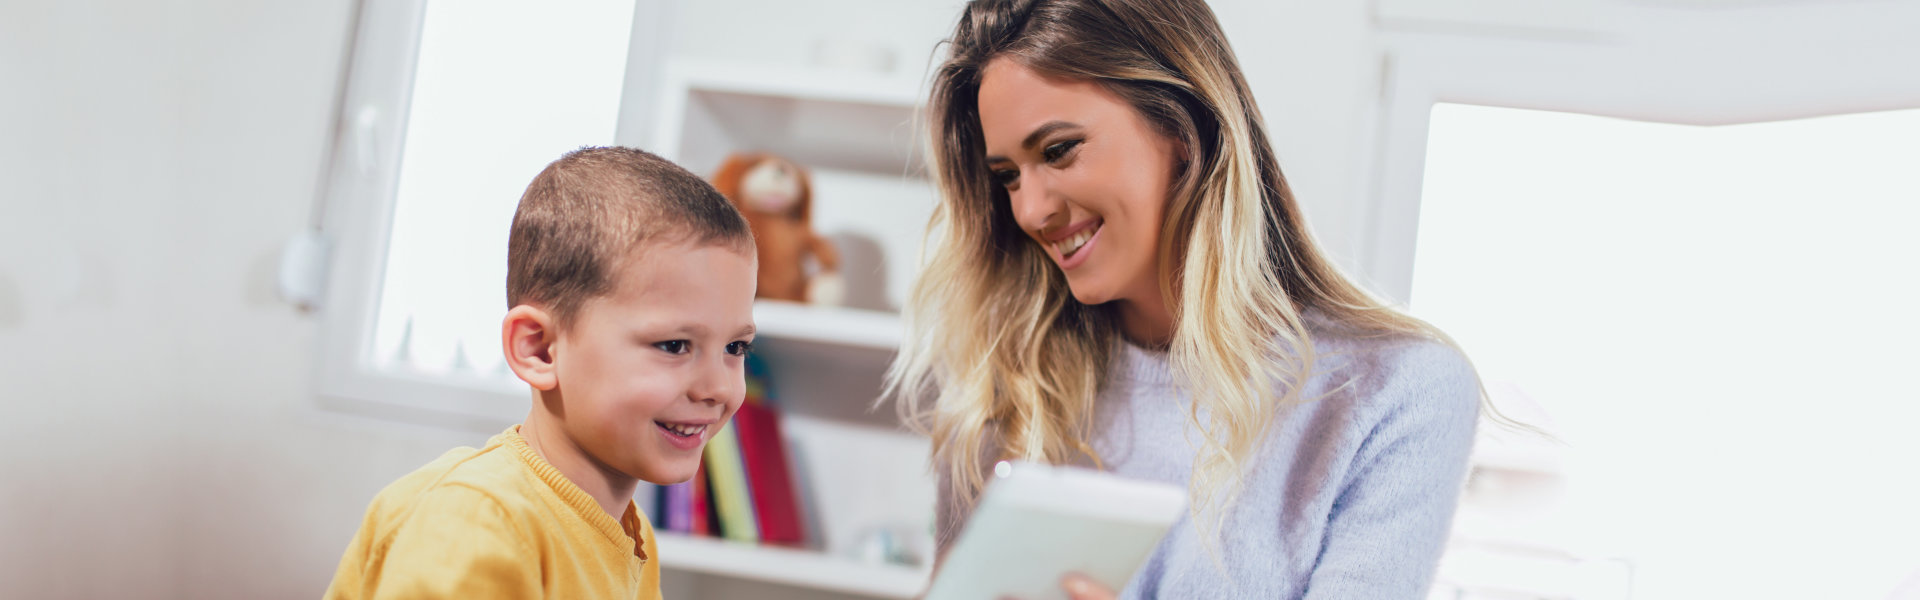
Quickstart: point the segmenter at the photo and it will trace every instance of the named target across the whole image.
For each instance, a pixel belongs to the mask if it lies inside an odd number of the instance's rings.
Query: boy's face
[[[705,442],[728,421],[744,399],[744,356],[754,335],[752,312],[757,269],[753,255],[722,246],[676,243],[646,245],[614,271],[614,291],[586,302],[554,346],[554,367],[562,404],[560,419],[571,441],[601,466],[657,485],[687,481],[695,474]]]

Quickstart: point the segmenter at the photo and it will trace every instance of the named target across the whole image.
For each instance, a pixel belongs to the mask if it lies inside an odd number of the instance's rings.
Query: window
[[[1905,475],[1920,452],[1920,410],[1904,376],[1920,358],[1909,341],[1920,336],[1920,316],[1901,307],[1920,292],[1920,238],[1907,232],[1920,218],[1920,183],[1911,176],[1920,154],[1920,109],[1721,127],[1652,123],[1550,112],[1441,103],[1432,112],[1412,292],[1412,309],[1457,336],[1495,393],[1520,394],[1539,404],[1567,444],[1564,497],[1555,517],[1534,523],[1535,532],[1592,555],[1628,557],[1643,597],[1880,597],[1920,563],[1911,542],[1920,532],[1920,492]]]
[[[414,2],[367,3],[361,11],[327,186],[325,230],[336,241],[323,317],[320,381],[323,403],[391,417],[444,421],[446,417],[474,419],[488,429],[524,414],[525,392],[500,360],[498,327],[504,301],[506,233],[517,202],[528,181],[546,163],[576,147],[643,136],[655,60],[670,4],[645,0]]]
[[[1920,162],[1919,40],[1909,35],[1920,6],[1886,2],[1824,3],[1579,2],[1564,12],[1492,21],[1449,0],[1388,0],[1381,5],[1387,63],[1362,264],[1366,278],[1460,340],[1503,409],[1543,422],[1565,445],[1538,444],[1504,452],[1484,437],[1434,597],[1613,599],[1883,597],[1920,570],[1919,494],[1909,484],[1920,404],[1897,374],[1920,357],[1904,340],[1920,333],[1920,321],[1901,308],[1920,288],[1913,266],[1920,244],[1902,232],[1919,216],[1920,187],[1909,175]],[[1560,451],[1559,461],[1506,460],[1541,450]]]
[[[507,376],[499,350],[499,317],[504,301],[507,229],[523,188],[545,164],[574,147],[611,144],[619,116],[633,8],[632,0],[577,0],[569,2],[428,2],[403,147],[370,360],[374,368]]]

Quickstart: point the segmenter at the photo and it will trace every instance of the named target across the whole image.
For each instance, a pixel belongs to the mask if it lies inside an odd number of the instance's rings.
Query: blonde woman
[[[1471,364],[1442,333],[1373,299],[1335,268],[1308,235],[1246,83],[1212,12],[1201,0],[977,0],[968,4],[935,76],[929,107],[933,168],[942,196],[924,274],[916,281],[907,315],[909,340],[890,374],[890,390],[933,440],[942,489],[936,534],[941,553],[961,529],[994,460],[1015,458],[1092,466],[1125,476],[1187,485],[1193,507],[1131,581],[1062,580],[1075,598],[1190,598],[1423,598],[1445,539],[1466,466],[1482,398]]]

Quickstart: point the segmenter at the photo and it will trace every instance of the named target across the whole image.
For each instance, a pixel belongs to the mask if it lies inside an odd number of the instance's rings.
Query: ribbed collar
[[[517,457],[525,464],[569,507],[617,547],[631,546],[636,557],[646,561],[651,553],[644,547],[637,507],[630,499],[622,519],[616,522],[591,496],[562,474],[529,445],[519,431],[520,425],[516,424],[490,440],[490,444],[497,443],[512,449]]]
[[[1115,335],[1113,344],[1115,348],[1109,371],[1109,378],[1118,381],[1126,381],[1139,385],[1154,385],[1171,386],[1177,384],[1169,351],[1146,348],[1127,341],[1124,336]],[[1325,352],[1321,345],[1336,332],[1336,324],[1319,309],[1309,307],[1301,310],[1301,320],[1315,341],[1316,352]]]
[[[1166,386],[1174,383],[1169,353],[1165,351],[1149,349],[1134,344],[1116,335],[1115,350],[1109,370],[1111,379],[1129,381],[1136,384],[1157,385]]]

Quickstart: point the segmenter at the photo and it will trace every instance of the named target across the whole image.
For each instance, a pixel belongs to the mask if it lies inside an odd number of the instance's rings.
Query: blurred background
[[[841,252],[839,298],[760,303],[759,401],[773,417],[771,461],[745,462],[741,483],[702,479],[715,495],[752,489],[762,536],[742,536],[729,516],[650,486],[637,498],[660,526],[668,598],[912,598],[925,584],[932,502],[924,440],[902,430],[889,407],[869,410],[900,333],[897,314],[933,202],[917,120],[927,73],[963,4],[955,0],[567,0],[555,2],[356,0],[298,2],[5,0],[0,12],[0,394],[9,410],[0,450],[0,598],[313,598],[324,590],[370,499],[381,487],[457,445],[475,445],[525,415],[527,396],[497,357],[507,221],[523,187],[544,163],[579,145],[621,143],[660,152],[705,176],[733,152],[769,151],[809,171],[814,229]],[[1503,410],[1554,435],[1550,440],[1485,426],[1432,599],[1920,598],[1920,350],[1920,235],[1920,3],[1909,0],[1214,0],[1315,234],[1348,271],[1460,339]],[[796,521],[797,538],[764,529],[769,518]],[[790,493],[764,497],[764,477],[785,478]]]

